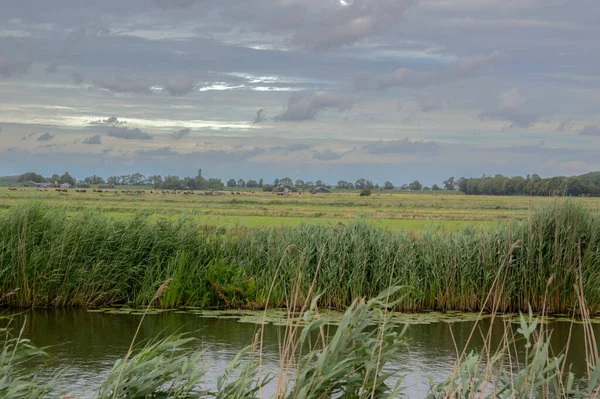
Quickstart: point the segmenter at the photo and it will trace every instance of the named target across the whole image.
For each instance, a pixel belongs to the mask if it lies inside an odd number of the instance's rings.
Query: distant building
[[[71,185],[68,183],[64,183],[60,185],[60,188],[71,188]]]
[[[43,188],[47,188],[52,187],[53,184],[49,182],[45,182],[41,183],[30,182],[30,184],[35,186],[36,187]]]
[[[330,194],[331,192],[332,191],[327,188],[322,186],[319,186],[317,187],[310,191],[311,194]]]

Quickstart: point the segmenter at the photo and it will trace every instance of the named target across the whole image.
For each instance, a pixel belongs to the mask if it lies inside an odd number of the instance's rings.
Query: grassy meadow
[[[503,197],[467,196],[442,191],[417,193],[376,191],[369,197],[360,197],[358,192],[335,191],[331,194],[310,195],[293,193],[288,196],[279,196],[257,190],[234,191],[235,195],[230,191],[223,191],[227,195],[219,196],[206,196],[201,192],[196,192],[192,195],[174,194],[151,194],[152,188],[143,188],[144,194],[130,195],[120,192],[126,190],[138,190],[138,188],[124,187],[109,192],[95,193],[89,188],[86,193],[77,193],[72,188],[66,193],[60,193],[53,190],[38,191],[34,188],[20,188],[16,191],[11,191],[6,187],[0,187],[0,212],[32,201],[65,207],[71,215],[94,209],[115,218],[127,218],[140,211],[151,213],[150,219],[157,221],[163,219],[177,220],[182,215],[194,218],[197,223],[212,226],[274,227],[299,225],[303,223],[330,225],[359,218],[384,229],[417,231],[432,226],[453,231],[467,225],[493,226],[499,221],[523,220],[536,208],[553,203],[555,199],[544,197]],[[595,214],[600,213],[600,198],[577,198],[578,202]]]

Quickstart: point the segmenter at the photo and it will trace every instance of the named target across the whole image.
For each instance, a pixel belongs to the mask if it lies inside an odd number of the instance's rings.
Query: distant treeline
[[[96,175],[90,176],[78,181],[67,172],[62,175],[55,174],[50,177],[45,177],[31,171],[18,176],[0,177],[0,182],[13,183],[36,183],[49,182],[55,184],[69,183],[71,186],[86,187],[93,185],[111,187],[122,185],[137,186],[151,186],[156,189],[173,190],[183,189],[196,190],[220,190],[224,188],[247,188],[265,191],[276,191],[286,189],[293,191],[302,190],[310,190],[316,187],[334,188],[338,190],[395,190],[418,191],[441,190],[454,191],[458,190],[468,195],[539,196],[600,196],[600,172],[593,172],[579,176],[542,178],[536,174],[531,175],[511,177],[500,175],[484,175],[478,178],[458,178],[450,177],[443,181],[441,185],[423,186],[417,179],[410,184],[396,185],[389,181],[381,185],[365,178],[359,178],[355,182],[342,180],[338,181],[336,185],[328,185],[321,180],[309,181],[287,177],[274,179],[272,183],[266,183],[263,178],[246,180],[232,178],[226,181],[219,178],[204,178],[201,168],[195,177],[182,177],[171,175],[164,176],[158,175],[146,176],[140,173],[104,178]]]
[[[486,176],[478,178],[462,178],[457,180],[457,188],[464,193],[468,195],[498,195],[511,196],[515,195],[536,196],[600,196],[600,172],[592,172],[579,176],[542,178],[535,174],[524,177],[519,176],[515,177],[507,177],[502,175]]]

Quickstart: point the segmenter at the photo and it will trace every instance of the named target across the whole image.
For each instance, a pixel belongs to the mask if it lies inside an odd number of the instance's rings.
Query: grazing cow
[[[9,188],[9,191],[17,191],[17,189],[15,188]]]

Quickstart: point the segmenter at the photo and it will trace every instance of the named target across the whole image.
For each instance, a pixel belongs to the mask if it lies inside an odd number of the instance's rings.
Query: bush
[[[360,193],[361,198],[363,196],[370,196],[372,193],[370,189],[363,189]]]

